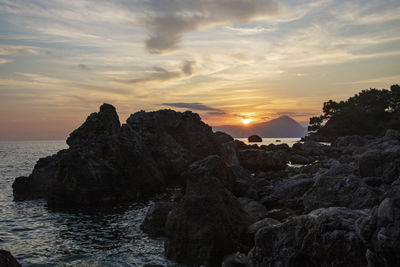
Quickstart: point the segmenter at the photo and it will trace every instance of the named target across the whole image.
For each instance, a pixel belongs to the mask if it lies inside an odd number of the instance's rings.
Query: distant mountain
[[[254,134],[267,138],[291,138],[302,137],[307,134],[307,128],[302,126],[295,120],[288,116],[280,116],[282,117],[265,122],[250,125],[244,126],[246,125],[241,126],[229,125],[214,126],[212,127],[214,131],[220,131],[225,132],[235,137],[247,137]]]

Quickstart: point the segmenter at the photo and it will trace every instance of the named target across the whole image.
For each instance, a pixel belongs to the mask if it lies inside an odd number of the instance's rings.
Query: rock
[[[266,217],[267,211],[266,207],[264,206],[260,203],[252,199],[245,198],[241,197],[243,198],[238,198],[239,201],[242,209],[251,217],[254,218],[254,221],[257,221],[262,219]]]
[[[366,249],[361,240],[356,236],[354,224],[357,219],[368,217],[369,213],[365,211],[357,210],[351,210],[346,208],[333,207],[325,209],[319,209],[314,211],[309,214],[290,218],[288,221],[280,224],[262,228],[258,231],[255,237],[255,246],[250,252],[248,256],[254,267],[263,266],[366,266],[365,254]]]
[[[0,249],[0,266],[5,267],[21,267],[21,266],[18,262],[11,254],[11,253],[5,250]]]
[[[154,202],[148,210],[144,219],[144,220],[140,226],[141,230],[151,236],[156,237],[165,235],[165,224],[169,213],[172,209],[176,207],[177,204],[173,202]]]
[[[246,255],[242,253],[238,252],[234,253],[225,257],[224,257],[221,267],[251,267],[251,265]]]
[[[313,141],[306,141],[303,143],[295,143],[292,147],[293,151],[295,151],[295,153],[304,155],[305,156],[318,156],[325,155],[325,149],[326,151],[329,147],[325,145],[323,145],[317,142]]]
[[[100,111],[89,116],[83,125],[73,132],[67,141],[71,148],[59,152],[55,155],[39,160],[30,176],[26,178],[17,178],[13,185],[14,199],[19,200],[41,197],[46,198],[50,208],[77,207],[82,208],[92,206],[100,207],[104,205],[118,202],[133,201],[165,191],[165,183],[163,177],[149,152],[138,136],[128,125],[123,125],[120,129],[118,117],[114,108],[107,104],[100,106]]]
[[[382,177],[365,177],[362,179],[364,183],[365,183],[369,186],[373,187],[377,187],[381,185],[383,182],[383,181]]]
[[[223,257],[236,251],[247,251],[250,240],[247,240],[247,228],[253,221],[240,207],[238,200],[225,188],[217,178],[213,177],[195,177],[187,179],[186,193],[178,206],[169,213],[166,225],[167,239],[165,246],[166,256],[176,262],[194,265],[218,266],[222,261]]]
[[[288,156],[286,152],[280,150],[276,151],[265,151],[261,149],[248,149],[244,150],[239,150],[239,160],[241,165],[245,168],[251,171],[255,171],[259,170],[263,171],[276,170],[280,170],[286,167],[287,159]]]
[[[252,135],[248,137],[248,141],[251,142],[262,142],[262,138],[260,136],[256,135]]]
[[[237,147],[235,144],[235,142],[231,141],[232,142],[227,142],[222,144],[221,158],[223,159],[228,166],[240,166],[240,163],[238,157],[238,152]]]
[[[115,108],[112,105],[104,103],[100,108],[99,113],[92,113],[80,127],[72,132],[66,141],[68,145],[72,148],[82,148],[86,149],[93,146],[98,147],[100,144],[106,146],[110,139],[110,137],[118,135],[120,130],[120,123],[118,115]]]
[[[139,136],[149,150],[152,156],[168,184],[182,183],[181,175],[188,167],[193,162],[204,158],[209,155],[219,155],[221,150],[221,146],[212,131],[211,127],[202,122],[199,115],[188,111],[183,113],[170,110],[161,110],[153,112],[136,112],[127,119],[127,123]]]
[[[201,160],[195,162],[190,165],[188,170],[181,175],[186,179],[193,177],[198,177],[211,176],[215,177],[220,180],[221,183],[230,191],[232,191],[234,187],[236,178],[234,173],[232,169],[226,165],[226,163],[219,156],[215,155],[211,155]]]
[[[365,217],[361,218],[356,222],[357,232],[360,238],[369,249],[366,254],[369,266],[399,266],[400,262],[400,254],[398,253],[400,250],[400,196],[392,198],[385,198],[375,210],[373,216]]]
[[[332,144],[333,147],[345,147],[349,146],[356,147],[360,147],[365,145],[365,139],[357,135],[352,135],[354,136],[348,136],[338,137]]]
[[[384,137],[382,138],[385,140],[399,140],[400,138],[400,132],[392,129],[388,129],[386,132]]]
[[[250,148],[245,144],[245,143],[239,140],[234,140],[234,142],[238,150],[242,150]]]
[[[295,211],[292,210],[288,208],[283,208],[281,209],[272,209],[267,212],[266,216],[269,218],[271,218],[279,221],[283,221],[287,219],[296,215]]]
[[[306,157],[301,155],[295,154],[294,154],[289,157],[290,164],[300,164],[304,165],[309,164],[315,161],[311,158]]]
[[[359,165],[360,175],[363,177],[373,177],[382,176],[383,172],[382,163],[383,159],[383,155],[382,152],[378,151],[368,151],[361,156],[359,160]]]
[[[303,199],[304,209],[306,213],[318,208],[337,207],[347,207],[353,209],[367,209],[373,207],[379,203],[379,191],[375,191],[367,185],[359,178],[350,176],[348,177],[334,177],[322,175],[323,176],[318,177],[313,186],[304,194]]]
[[[273,187],[269,190],[267,195],[260,200],[261,203],[270,209],[286,207],[292,209],[301,213],[303,210],[303,197],[304,193],[312,187],[315,181],[314,179],[310,178],[306,178],[304,179],[285,179],[274,183]]]
[[[275,225],[280,224],[280,221],[277,220],[272,218],[265,218],[263,219],[258,221],[252,224],[248,227],[248,233],[251,234],[255,234],[258,230],[262,228],[271,226]]]
[[[220,131],[218,131],[214,133],[214,136],[217,142],[221,144],[224,144],[225,143],[234,141],[234,138],[228,134]]]

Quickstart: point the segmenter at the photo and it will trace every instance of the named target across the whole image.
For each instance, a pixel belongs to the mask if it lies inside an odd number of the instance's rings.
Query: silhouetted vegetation
[[[310,118],[310,125],[308,128],[309,131],[314,131],[316,136],[331,138],[347,135],[376,135],[390,128],[400,130],[400,86],[397,84],[391,86],[390,90],[384,89],[380,90],[376,89],[371,89],[363,90],[359,93],[345,101],[336,102],[331,99],[323,104],[323,115]]]

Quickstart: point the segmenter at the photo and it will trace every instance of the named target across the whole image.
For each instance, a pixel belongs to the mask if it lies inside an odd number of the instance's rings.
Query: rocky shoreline
[[[400,266],[400,224],[400,133],[389,129],[383,137],[346,136],[337,138],[330,146],[311,141],[297,143],[291,148],[285,144],[264,146],[246,145],[221,132],[214,133],[195,113],[164,110],[153,112],[140,111],[132,115],[121,126],[115,107],[105,103],[97,113],[91,114],[83,125],[74,131],[67,140],[69,148],[54,155],[39,160],[30,177],[17,177],[13,185],[14,199],[18,201],[45,197],[50,208],[88,208],[147,199],[157,200],[149,210],[141,228],[152,237],[165,236],[165,252],[167,257],[177,262],[195,266],[341,266]],[[174,197],[170,197],[171,188],[175,188]]]

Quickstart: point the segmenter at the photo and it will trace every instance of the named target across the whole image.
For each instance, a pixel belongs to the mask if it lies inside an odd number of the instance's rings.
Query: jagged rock
[[[236,145],[235,142],[231,141],[232,142],[227,142],[223,144],[222,145],[221,156],[222,158],[228,166],[240,166],[240,163],[238,157],[238,150]]]
[[[262,142],[262,138],[260,136],[256,135],[252,135],[248,137],[248,141],[251,142]]]
[[[366,217],[370,214],[366,211],[356,210],[351,210],[346,208],[332,207],[325,209],[319,209],[314,211],[309,214],[290,218],[288,221],[280,224],[262,228],[258,231],[255,237],[255,247],[249,252],[249,258],[254,267],[263,266],[366,266],[366,261],[364,256],[366,249],[362,242],[356,235],[354,225],[357,219]]]
[[[150,152],[160,170],[164,176],[167,183],[181,183],[180,176],[192,162],[202,159],[209,155],[220,154],[221,148],[220,144],[215,137],[211,127],[202,122],[199,115],[188,111],[182,113],[171,110],[161,110],[154,112],[148,112],[140,111],[132,115],[127,119],[127,123],[140,137]]]
[[[360,218],[356,223],[357,233],[361,239],[368,248],[366,255],[368,262],[368,266],[376,267],[381,266],[387,267],[392,266],[400,266],[400,253],[399,255],[400,247],[400,193],[390,198],[385,198],[375,210],[373,216]]]
[[[177,204],[173,202],[154,202],[148,210],[144,219],[144,220],[140,226],[141,230],[146,233],[152,236],[156,237],[165,235],[165,224],[169,213],[172,209],[176,207]]]
[[[333,207],[337,206],[342,207],[347,207],[353,209],[365,209],[373,207],[379,203],[379,191],[375,191],[367,185],[359,178],[350,176],[348,177],[334,177],[322,175],[323,176],[318,177],[313,186],[304,194],[303,199],[304,208],[305,212],[309,212],[315,209],[320,208]]]
[[[248,149],[244,150],[239,150],[239,160],[241,165],[245,168],[251,171],[255,171],[259,170],[263,171],[274,170],[278,170],[283,169],[286,165],[288,156],[286,152],[280,150],[276,151],[265,151],[261,149]]]
[[[338,137],[332,144],[333,147],[345,147],[349,146],[356,147],[360,147],[365,145],[366,140],[358,135],[354,135],[352,136],[348,136]]]
[[[359,164],[360,174],[363,177],[382,176],[383,173],[382,164],[383,159],[383,155],[381,151],[368,151],[361,156],[359,160]]]
[[[305,156],[319,156],[324,155],[326,154],[325,149],[326,151],[329,147],[325,145],[323,145],[317,142],[313,141],[306,141],[303,143],[296,143],[292,146],[292,150],[296,152],[295,153],[304,155]]]
[[[207,266],[216,266],[220,264],[224,256],[239,250],[247,251],[247,228],[253,221],[240,207],[238,200],[227,190],[217,178],[213,177],[193,177],[187,179],[186,194],[176,208],[169,213],[166,225],[167,239],[165,244],[167,257],[177,262],[198,265],[203,264]]]
[[[266,215],[267,217],[278,220],[279,221],[283,221],[287,219],[296,215],[296,212],[288,208],[284,207],[285,208],[273,209],[269,210]]]
[[[211,155],[201,160],[195,162],[190,165],[188,170],[181,175],[186,179],[192,177],[198,177],[211,176],[215,177],[220,180],[221,183],[230,191],[232,191],[234,187],[236,178],[233,170],[229,167],[227,165],[219,156],[215,155]]]
[[[214,136],[218,143],[223,144],[229,142],[234,141],[234,138],[228,134],[220,131],[218,131],[214,133]]]
[[[386,132],[384,137],[382,138],[385,140],[399,140],[400,138],[400,132],[392,129],[388,129]]]
[[[5,250],[0,249],[0,266],[5,267],[21,267],[21,266],[18,262],[11,254],[11,253]]]
[[[280,223],[281,222],[277,220],[272,218],[265,218],[263,219],[258,221],[252,224],[248,227],[248,233],[251,234],[255,234],[259,229],[270,226],[276,225]]]
[[[239,201],[242,209],[251,217],[254,218],[254,221],[257,221],[262,219],[266,217],[267,211],[266,207],[264,206],[260,203],[252,199],[246,198],[240,197],[242,198],[238,198]]]
[[[303,164],[303,165],[312,163],[313,161],[314,163],[314,159],[306,157],[301,155],[294,154],[289,157],[289,160],[292,165],[293,164]]]
[[[251,265],[246,255],[242,253],[238,252],[234,253],[225,257],[221,265],[221,267],[251,267]]]
[[[281,208],[285,207],[301,212],[303,209],[303,197],[304,193],[312,187],[315,181],[315,180],[311,178],[299,179],[295,179],[285,179],[274,183],[270,189],[265,197],[261,198],[260,202],[268,208],[272,209],[275,208]]]

